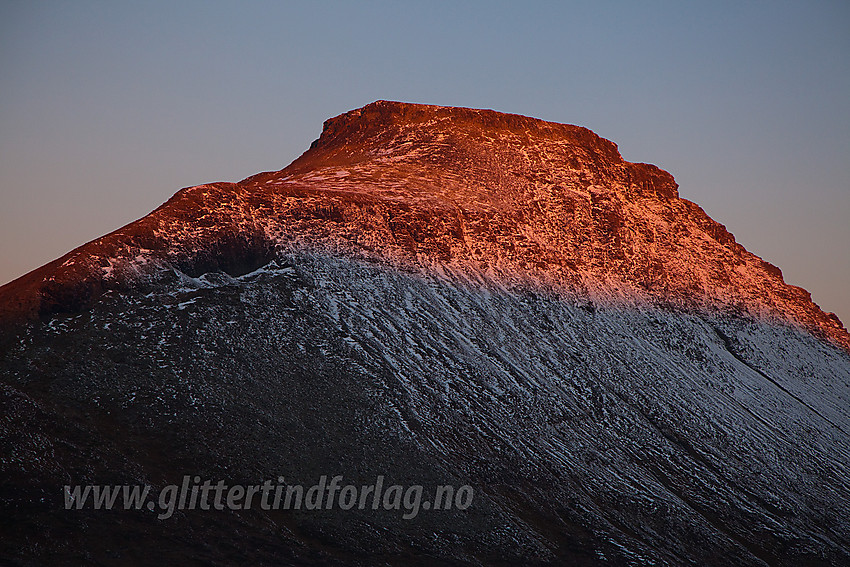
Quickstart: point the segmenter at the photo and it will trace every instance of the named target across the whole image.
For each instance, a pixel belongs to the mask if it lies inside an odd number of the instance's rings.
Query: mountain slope
[[[184,189],[153,213],[0,289],[3,311],[0,495],[5,504],[0,555],[24,563],[183,564],[510,565],[518,564],[835,565],[850,563],[850,342],[840,323],[817,308],[803,290],[784,284],[778,270],[749,253],[695,205],[678,197],[673,178],[652,166],[623,162],[613,145],[585,129],[492,112],[379,102],[330,120],[310,150],[284,170],[258,175],[236,184],[219,183]],[[473,486],[476,498],[467,510],[422,510],[411,520],[389,510],[184,511],[165,521],[146,511],[63,510],[61,486],[94,483],[167,485],[187,475],[244,484],[279,477],[308,486],[324,474],[366,484],[380,475],[397,484]]]

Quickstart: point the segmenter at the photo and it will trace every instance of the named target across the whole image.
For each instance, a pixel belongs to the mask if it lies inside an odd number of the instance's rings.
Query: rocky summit
[[[292,165],[233,183],[213,183],[182,189],[154,212],[0,288],[0,502],[0,556],[15,564],[500,565],[842,565],[850,561],[850,336],[834,314],[824,313],[805,290],[785,283],[780,270],[744,249],[726,229],[680,195],[674,177],[652,165],[625,162],[614,144],[587,129],[490,111],[379,101],[326,121],[321,136]],[[371,506],[326,506],[179,508],[163,515],[162,496],[135,507],[85,505],[75,486],[145,486],[160,496],[183,482],[255,486],[267,481],[312,487],[336,477],[342,486],[421,486],[420,501],[392,508],[393,493]],[[455,507],[437,506],[438,486],[452,486]]]

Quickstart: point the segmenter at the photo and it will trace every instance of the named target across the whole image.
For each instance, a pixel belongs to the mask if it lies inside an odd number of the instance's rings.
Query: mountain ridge
[[[784,283],[780,269],[745,250],[723,226],[709,217],[698,205],[680,197],[674,177],[654,165],[625,162],[613,143],[584,128],[494,111],[379,101],[326,120],[321,136],[299,157],[282,170],[257,174],[236,183],[217,182],[182,189],[150,214],[87,244],[0,288],[0,313],[11,320],[83,308],[108,290],[133,285],[174,269],[194,275],[218,269],[234,274],[255,269],[285,251],[301,248],[344,251],[412,270],[447,270],[476,277],[481,274],[512,285],[538,285],[599,302],[621,304],[660,304],[687,310],[725,310],[800,327],[850,352],[850,337],[836,315],[823,312],[804,289]]]

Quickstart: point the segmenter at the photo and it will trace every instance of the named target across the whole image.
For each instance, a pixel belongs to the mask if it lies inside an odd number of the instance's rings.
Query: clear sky
[[[5,0],[0,5],[0,283],[4,283],[151,211],[181,187],[219,180],[235,181],[258,172],[283,168],[318,136],[324,119],[379,99],[486,108],[586,126],[618,144],[624,159],[657,164],[677,177],[681,195],[701,205],[714,219],[725,224],[745,247],[782,268],[787,282],[809,289],[818,305],[850,321],[850,1],[833,1],[505,2],[137,2],[36,2]]]

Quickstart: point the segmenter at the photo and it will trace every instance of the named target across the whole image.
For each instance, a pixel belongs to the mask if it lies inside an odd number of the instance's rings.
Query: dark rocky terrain
[[[804,290],[785,284],[780,271],[744,249],[696,205],[679,197],[673,177],[652,165],[623,162],[614,144],[582,128],[487,111],[380,102],[327,121],[321,137],[289,167],[236,182],[184,188],[156,211],[0,288],[0,504],[0,557],[14,564],[527,565],[842,565],[850,562],[850,337],[836,317],[819,309]],[[173,484],[186,474],[248,485],[279,477],[308,486],[325,474],[368,485],[380,474],[396,484],[474,486],[475,501],[467,510],[424,510],[409,520],[396,510],[183,511],[164,521],[148,510],[64,510],[62,486],[79,484]]]

